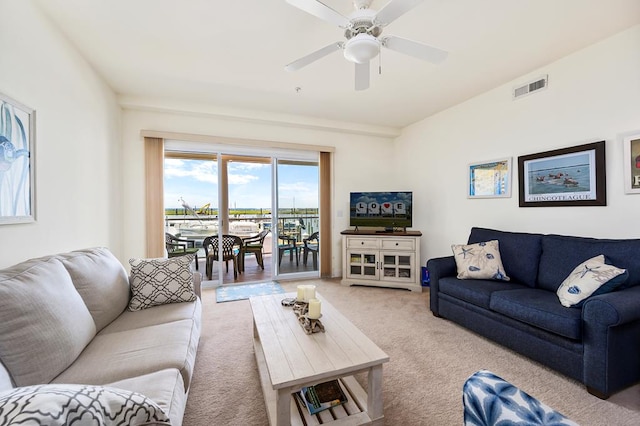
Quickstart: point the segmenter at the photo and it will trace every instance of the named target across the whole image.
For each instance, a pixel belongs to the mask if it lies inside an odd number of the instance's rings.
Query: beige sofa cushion
[[[107,384],[107,386],[119,388],[145,395],[154,402],[168,415],[171,420],[171,426],[181,426],[187,401],[187,397],[181,374],[177,369],[165,369],[160,371],[128,379]]]
[[[102,329],[120,315],[128,306],[130,291],[127,273],[122,265],[107,248],[91,248],[59,255],[63,264],[71,276],[74,285],[84,301],[95,322],[97,331]]]
[[[94,322],[80,295],[74,287],[70,276],[60,261],[54,257],[36,262],[28,261],[0,271],[0,358],[17,386],[25,386],[49,382],[73,362],[95,335],[96,331]]]
[[[14,387],[11,380],[9,373],[4,366],[0,360],[0,393],[4,392],[4,391],[12,389]]]
[[[56,383],[83,383],[100,385],[168,368],[178,369],[183,377],[185,388],[188,388],[193,369],[199,337],[199,327],[194,320],[189,319],[113,333],[99,333],[72,365],[52,381]]]
[[[139,311],[132,311],[126,310],[115,320],[101,331],[101,334],[111,333],[124,331],[182,320],[187,319],[194,319],[199,330],[202,313],[202,304],[199,298],[192,302],[174,303],[157,306]]]

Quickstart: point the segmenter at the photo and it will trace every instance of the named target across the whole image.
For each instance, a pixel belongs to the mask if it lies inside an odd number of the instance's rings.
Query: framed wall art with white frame
[[[7,96],[0,93],[0,225],[8,224],[35,222],[35,114],[34,110]]]
[[[468,198],[490,198],[511,197],[511,157],[502,159],[469,164],[468,173]]]

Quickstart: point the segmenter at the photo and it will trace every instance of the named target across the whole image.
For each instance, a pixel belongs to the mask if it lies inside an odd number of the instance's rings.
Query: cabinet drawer
[[[415,241],[412,239],[394,239],[384,238],[382,241],[382,249],[391,250],[408,250],[412,251],[415,250]]]
[[[378,249],[378,240],[374,238],[349,238],[347,241],[347,247],[355,249],[359,248],[362,249],[371,249],[369,248]]]

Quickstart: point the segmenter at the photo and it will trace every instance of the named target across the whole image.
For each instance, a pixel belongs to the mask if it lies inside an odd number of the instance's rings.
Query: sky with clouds
[[[218,184],[217,165],[216,161],[165,158],[164,202],[165,208],[181,208],[181,198],[194,209],[209,203],[212,208],[218,207]],[[231,208],[271,208],[271,164],[234,162],[228,162],[229,204]],[[295,165],[278,165],[279,191],[279,203],[281,208],[318,208],[318,165],[309,166]]]

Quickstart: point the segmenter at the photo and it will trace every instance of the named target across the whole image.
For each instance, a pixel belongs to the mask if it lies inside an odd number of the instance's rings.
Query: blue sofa
[[[456,264],[453,256],[430,259],[427,263],[430,279],[430,309],[435,316],[450,320],[585,384],[588,392],[602,399],[640,381],[640,239],[599,239],[567,236],[509,232],[473,227],[468,240],[469,244],[498,239],[502,264],[511,281],[479,280],[462,280],[457,278]],[[556,291],[566,277],[582,262],[603,253],[614,266],[627,269],[629,276],[623,286],[613,292],[589,297],[580,308],[567,308],[560,304]]]

